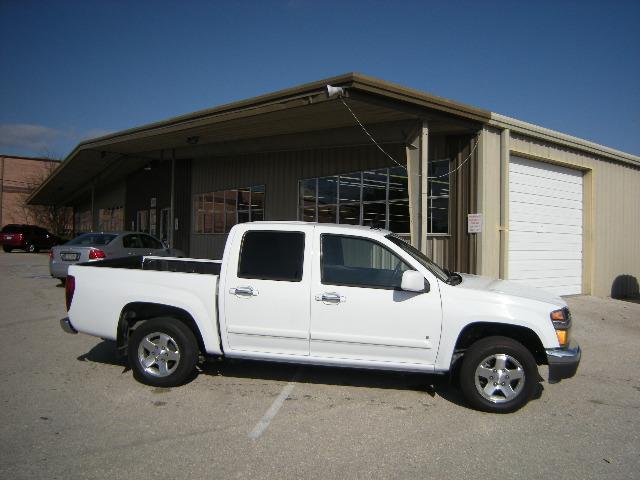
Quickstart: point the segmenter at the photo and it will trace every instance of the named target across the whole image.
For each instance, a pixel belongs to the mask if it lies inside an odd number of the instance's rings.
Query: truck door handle
[[[316,295],[315,298],[316,301],[321,301],[327,303],[332,303],[337,304],[346,302],[346,297],[334,292],[327,292],[329,293],[324,293]]]
[[[258,290],[257,290],[250,286],[241,286],[243,287],[230,288],[229,293],[234,295],[239,296],[247,297],[256,296],[259,294]]]

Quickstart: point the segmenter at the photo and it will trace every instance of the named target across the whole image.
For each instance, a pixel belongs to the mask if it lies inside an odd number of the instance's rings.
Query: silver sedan
[[[50,257],[50,272],[52,277],[65,281],[69,266],[81,262],[141,255],[149,255],[178,257],[184,255],[180,250],[167,248],[161,241],[148,234],[137,232],[102,232],[98,233],[86,233],[79,236],[62,245],[51,248]]]

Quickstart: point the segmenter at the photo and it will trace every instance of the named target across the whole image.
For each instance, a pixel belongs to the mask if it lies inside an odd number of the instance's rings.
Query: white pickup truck
[[[70,266],[66,289],[68,316],[60,321],[63,329],[69,333],[80,332],[116,341],[119,351],[127,354],[136,379],[146,384],[163,387],[182,385],[193,376],[198,360],[210,356],[306,364],[445,374],[455,372],[466,399],[474,408],[494,412],[511,412],[523,406],[535,393],[540,378],[537,365],[548,364],[550,382],[574,376],[580,360],[581,348],[570,339],[571,317],[565,302],[557,296],[512,282],[450,272],[438,266],[406,242],[387,231],[372,228],[297,222],[257,222],[237,225],[230,231],[222,261],[152,257],[119,259]]]

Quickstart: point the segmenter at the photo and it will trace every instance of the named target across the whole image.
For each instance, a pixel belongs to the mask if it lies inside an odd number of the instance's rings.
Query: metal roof
[[[105,179],[114,180],[140,168],[153,156],[164,150],[189,150],[189,138],[197,138],[200,145],[342,128],[354,126],[354,120],[337,98],[327,98],[325,88],[328,84],[346,88],[349,102],[365,124],[373,124],[425,118],[437,128],[438,122],[453,122],[457,119],[479,125],[488,122],[491,112],[356,73],[348,73],[268,94],[184,115],[85,141],[78,144],[51,176],[28,198],[30,204],[64,203],[99,178],[102,184]]]
[[[364,124],[369,125],[424,119],[428,121],[431,131],[450,129],[457,124],[458,128],[476,128],[486,124],[527,132],[534,136],[548,136],[550,131],[555,134],[556,141],[569,141],[575,148],[590,149],[597,147],[600,154],[625,162],[640,164],[640,159],[631,155],[500,116],[481,109],[357,73],[348,73],[256,97],[125,130],[79,143],[46,181],[29,197],[28,202],[34,204],[65,203],[95,182],[106,183],[120,179],[170,150],[179,158],[186,158],[203,145],[217,145],[255,139],[292,136],[296,134],[354,127],[354,119],[337,98],[327,98],[325,88],[328,84],[346,88],[349,102]],[[197,148],[192,145],[192,139],[197,139]]]

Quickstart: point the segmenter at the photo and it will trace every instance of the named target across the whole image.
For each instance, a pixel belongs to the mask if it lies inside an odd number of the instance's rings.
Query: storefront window
[[[114,231],[120,231],[124,229],[124,207],[115,207],[113,208],[99,209],[99,219],[98,230],[103,232]]]
[[[402,167],[393,167],[303,180],[299,180],[299,193],[298,214],[300,220],[312,222],[360,225],[379,225],[395,233],[408,234],[410,230],[408,182],[406,169]],[[444,177],[428,181],[428,234],[446,234],[449,230],[448,210],[449,206],[449,177]],[[429,176],[433,177],[446,174],[449,169],[449,158],[430,163]]]
[[[409,233],[408,184],[406,170],[400,167],[369,170],[319,178],[300,180],[299,185],[299,218],[305,221],[317,221],[321,223],[335,223],[357,225],[375,225],[390,229],[397,233]]]
[[[449,181],[450,159],[440,159],[431,161],[429,165],[428,196],[428,202],[427,221],[428,233],[437,234],[445,234],[449,232],[449,202],[450,186]]]
[[[251,221],[264,220],[265,196],[265,185],[258,186],[247,187],[203,193],[194,196],[193,202],[194,208],[194,233],[228,233],[235,224]]]

